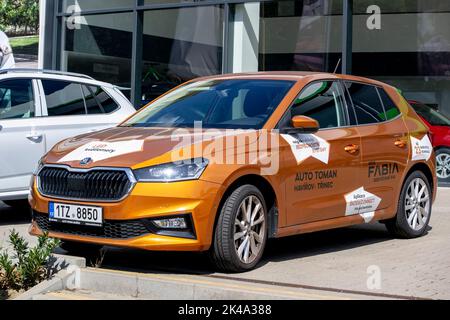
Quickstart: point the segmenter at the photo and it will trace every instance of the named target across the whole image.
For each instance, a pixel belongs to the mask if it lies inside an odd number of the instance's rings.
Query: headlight
[[[198,158],[185,161],[178,163],[170,163],[153,166],[140,169],[134,170],[134,174],[138,182],[170,182],[190,180],[194,180],[199,178],[207,166],[208,164],[208,159]]]

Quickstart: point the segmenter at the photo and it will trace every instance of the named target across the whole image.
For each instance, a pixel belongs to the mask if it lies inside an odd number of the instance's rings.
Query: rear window
[[[345,84],[348,89],[356,116],[357,123],[350,123],[354,125],[374,124],[382,122],[386,120],[386,116],[384,108],[376,87],[371,85],[367,85],[359,83],[345,82]]]
[[[107,114],[113,112],[119,108],[118,104],[100,87],[96,86],[87,86],[83,85],[83,91],[85,99],[88,114]]]
[[[380,88],[377,88],[381,98],[382,102],[383,103],[386,115],[386,120],[391,120],[395,118],[399,115],[400,115],[400,111],[393,101],[391,99],[384,89]]]

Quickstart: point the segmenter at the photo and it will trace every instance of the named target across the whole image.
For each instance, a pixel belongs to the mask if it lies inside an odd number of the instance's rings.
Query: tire
[[[430,220],[432,208],[432,190],[429,182],[425,175],[420,171],[416,171],[409,175],[404,184],[401,193],[398,205],[398,210],[396,216],[393,218],[384,222],[389,232],[398,237],[407,239],[420,237],[425,234]],[[416,191],[417,184],[419,189],[418,195]],[[419,201],[415,200],[420,197]]]
[[[30,207],[28,201],[29,200],[23,199],[19,200],[3,200],[4,203],[8,206],[13,207],[11,208],[22,209],[26,209]]]
[[[212,246],[210,250],[210,255],[215,266],[220,270],[226,272],[241,272],[253,269],[259,262],[263,254],[267,239],[268,232],[267,225],[268,217],[266,204],[263,196],[259,189],[252,185],[243,185],[234,190],[225,200],[221,208],[214,234]],[[251,202],[251,212],[255,212],[254,216],[249,219],[254,223],[249,223],[244,213],[249,211],[248,208]]]
[[[98,245],[79,242],[71,241],[61,241],[59,247],[64,250],[69,254],[81,256],[89,256],[94,255],[100,252],[102,246]]]
[[[439,180],[443,180],[444,181],[450,179],[450,148],[439,148],[441,149],[436,150],[436,166],[437,164],[436,173],[437,175]]]

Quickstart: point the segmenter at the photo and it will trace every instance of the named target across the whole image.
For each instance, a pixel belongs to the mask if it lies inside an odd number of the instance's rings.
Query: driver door
[[[290,226],[346,216],[348,210],[346,200],[347,195],[361,186],[361,163],[360,138],[356,128],[348,127],[348,112],[344,97],[344,92],[339,82],[335,81],[320,81],[310,84],[304,88],[281,122],[281,132],[283,127],[289,126],[293,116],[300,115],[311,117],[319,122],[320,130],[314,134],[299,134],[289,135],[283,134],[280,145],[282,149],[284,174],[286,201],[286,226]]]

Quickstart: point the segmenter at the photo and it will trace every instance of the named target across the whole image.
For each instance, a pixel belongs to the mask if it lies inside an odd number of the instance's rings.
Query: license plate
[[[49,221],[81,225],[102,226],[103,222],[103,208],[99,207],[67,204],[50,202],[49,205]]]

